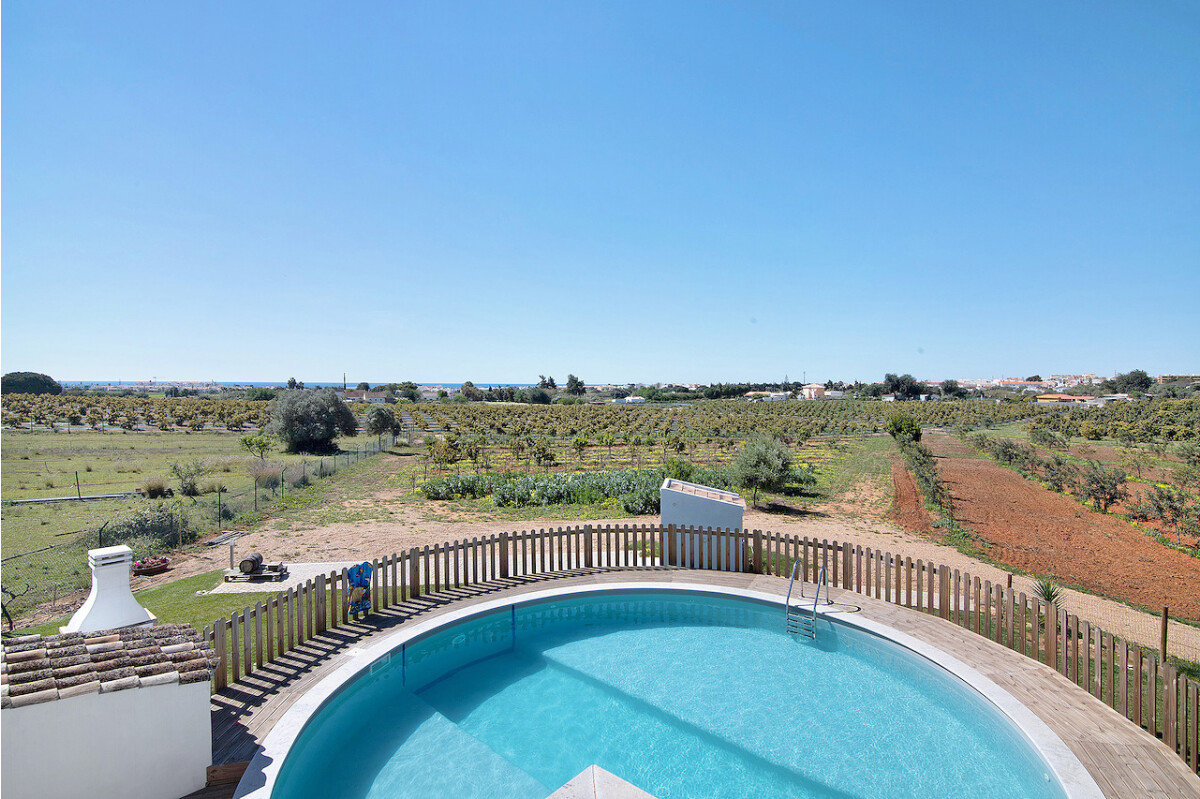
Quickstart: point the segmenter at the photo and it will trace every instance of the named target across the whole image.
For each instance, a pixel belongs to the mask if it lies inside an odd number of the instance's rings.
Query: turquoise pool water
[[[817,642],[784,634],[780,606],[697,593],[641,592],[587,595],[509,608],[435,631],[394,651],[334,696],[298,737],[280,771],[272,796],[280,799],[450,797],[545,797],[593,763],[662,799],[681,797],[1064,797],[1043,760],[998,710],[961,681],[906,650],[848,625],[821,621]]]

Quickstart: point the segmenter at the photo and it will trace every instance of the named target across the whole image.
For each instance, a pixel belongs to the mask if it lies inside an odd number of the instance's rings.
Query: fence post
[[[319,573],[316,577],[316,631],[319,635],[327,630],[327,612],[328,606],[326,592],[326,578],[324,573]]]
[[[78,471],[75,471],[75,479],[77,491],[77,499],[82,500],[81,491],[80,486],[79,475]]]
[[[939,586],[939,617],[949,620],[950,600],[949,568],[944,565],[938,566]]]
[[[420,586],[420,573],[419,552],[418,548],[414,547],[409,550],[409,562],[410,570],[409,591],[410,599],[415,598],[421,595]]]
[[[592,526],[589,524],[585,524],[583,533],[584,545],[584,566],[590,569],[593,565],[592,540]],[[650,559],[652,560],[653,556],[653,543],[651,543]]]
[[[510,577],[509,548],[509,533],[506,531],[499,534],[499,558],[500,562],[499,575],[502,579]]]
[[[1160,639],[1159,652],[1161,661],[1165,663],[1167,659],[1168,628],[1169,614],[1169,606],[1163,606],[1161,616]]]
[[[674,565],[678,565],[679,557],[678,547],[679,543],[676,539],[676,525],[672,524],[667,526],[667,543],[665,557],[666,555],[666,565],[670,566]]]
[[[761,529],[755,529],[753,533],[753,559],[752,572],[761,575],[763,567],[763,538]]]

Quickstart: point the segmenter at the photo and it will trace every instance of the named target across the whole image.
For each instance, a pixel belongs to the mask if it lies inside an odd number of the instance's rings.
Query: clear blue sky
[[[35,370],[63,379],[341,380],[515,381],[575,373],[587,382],[878,379],[888,370],[933,379],[1094,371],[1200,372],[1200,5],[1193,2],[876,2],[332,3],[6,2],[2,6],[3,178],[2,371]]]

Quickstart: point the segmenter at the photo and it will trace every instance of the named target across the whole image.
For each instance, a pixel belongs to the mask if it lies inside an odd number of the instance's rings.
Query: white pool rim
[[[235,799],[269,799],[282,766],[303,729],[342,688],[370,669],[371,665],[407,643],[449,625],[507,608],[578,596],[636,592],[668,592],[741,598],[780,606],[781,613],[786,600],[778,595],[747,589],[696,583],[634,581],[578,586],[553,587],[454,608],[419,622],[409,623],[366,647],[352,647],[341,653],[348,661],[308,690],[278,720],[251,761],[234,795]],[[881,637],[935,664],[978,692],[1018,729],[1050,769],[1069,799],[1105,799],[1096,781],[1065,743],[1031,710],[983,674],[949,654],[908,634],[858,615],[818,608],[818,615],[836,616],[837,621]]]

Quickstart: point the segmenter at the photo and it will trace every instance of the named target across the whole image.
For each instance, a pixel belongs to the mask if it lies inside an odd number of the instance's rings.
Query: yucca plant
[[[1057,609],[1063,597],[1062,589],[1059,585],[1055,583],[1051,577],[1042,577],[1036,579],[1033,584],[1033,595],[1048,605]]]

